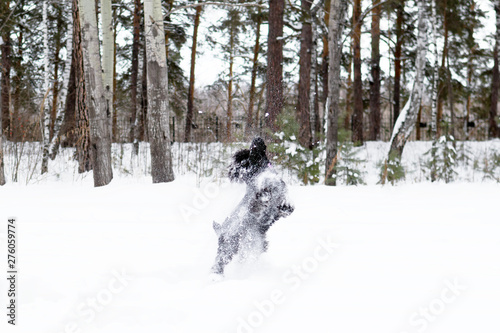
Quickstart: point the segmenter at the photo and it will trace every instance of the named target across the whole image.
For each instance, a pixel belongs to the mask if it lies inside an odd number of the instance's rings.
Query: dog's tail
[[[213,221],[213,228],[217,236],[220,236],[221,232],[221,225],[215,221]]]

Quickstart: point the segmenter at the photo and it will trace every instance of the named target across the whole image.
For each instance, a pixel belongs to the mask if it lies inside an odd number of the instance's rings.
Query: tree
[[[114,48],[115,44],[114,37],[114,25],[113,25],[111,0],[101,0],[101,18],[102,34],[103,38],[102,43],[102,79],[107,112],[110,116],[109,119],[110,123],[107,127],[112,128],[111,117],[114,117],[113,105],[114,69],[114,55],[115,51]]]
[[[147,68],[147,87],[148,109],[148,133],[150,142],[151,156],[151,170],[153,183],[169,182],[174,180],[174,176],[172,168],[171,147],[169,125],[168,73],[165,44],[165,35],[163,21],[162,8],[160,0],[144,0],[144,24],[146,44]]]
[[[353,90],[354,94],[352,125],[352,141],[357,145],[363,144],[363,92],[362,87],[361,64],[361,29],[362,25],[361,10],[361,0],[354,0],[353,9],[353,25],[354,23],[353,32],[353,56],[354,78]]]
[[[399,115],[400,111],[400,105],[401,83],[401,68],[403,37],[404,32],[403,28],[404,10],[405,0],[396,0],[396,41],[395,49],[394,54],[394,68],[395,72],[394,79],[394,91],[393,98],[394,112],[393,118],[395,123]]]
[[[50,91],[49,84],[49,56],[48,33],[48,25],[47,12],[48,8],[47,0],[43,0],[43,19],[42,23],[43,29],[44,59],[44,77],[41,100],[42,100],[41,111],[43,118],[43,152],[41,170],[42,175],[48,171],[48,163],[50,139],[50,112],[49,107],[48,96]]]
[[[494,5],[496,16],[496,27],[495,42],[493,54],[493,61],[494,59],[493,70],[491,88],[491,103],[489,117],[489,123],[488,134],[490,138],[500,137],[500,130],[496,121],[498,105],[498,97],[500,85],[499,59],[500,39],[500,1],[496,0]]]
[[[3,122],[3,134],[10,138],[11,125],[10,122],[10,98],[11,94],[10,89],[11,55],[11,33],[10,25],[7,19],[11,17],[10,2],[11,1],[7,0],[0,3],[0,11],[2,18],[0,20],[1,26],[0,35],[2,42],[0,46],[1,50],[1,79],[0,83],[1,97],[0,104]]]
[[[202,5],[196,7],[196,10],[194,18],[191,57],[190,75],[188,93],[188,97],[186,119],[184,142],[189,142],[191,129],[193,125],[194,103],[195,74],[196,54],[197,44],[198,30],[200,22],[200,18],[202,9]]]
[[[141,0],[134,0],[133,23],[133,41],[132,48],[131,71],[131,83],[130,87],[131,93],[131,116],[130,120],[131,126],[130,136],[130,141],[133,142],[138,138],[137,128],[138,126],[138,116],[139,108],[137,100],[138,85],[139,67],[139,60],[140,38],[140,14],[142,7]]]
[[[257,73],[259,65],[258,61],[260,49],[260,42],[261,28],[263,17],[261,7],[258,7],[258,11],[254,18],[255,26],[255,42],[253,50],[252,66],[251,75],[251,79],[249,95],[249,104],[247,117],[247,121],[246,132],[248,136],[253,130],[254,124],[254,110],[256,90],[256,85]],[[258,126],[258,120],[256,116],[255,122],[256,120],[255,126]],[[260,6],[260,0],[259,3]]]
[[[372,40],[371,43],[371,69],[370,92],[370,140],[379,140],[380,128],[381,117],[380,112],[380,48],[379,50],[380,42],[380,28],[381,6],[381,0],[373,0],[371,35]]]
[[[340,71],[342,52],[342,42],[341,42],[344,23],[344,19],[347,9],[347,4],[346,0],[331,0],[330,8],[328,42],[329,48],[329,63],[328,86],[328,96],[327,103],[328,107],[326,137],[327,137],[326,152],[325,185],[335,185],[334,169],[337,157],[338,131],[338,117],[340,109],[339,103],[340,93]]]
[[[386,159],[386,163],[393,161],[400,161],[405,144],[415,125],[415,123],[420,106],[424,88],[424,71],[425,69],[427,41],[426,32],[427,25],[424,6],[424,0],[418,0],[418,29],[417,50],[416,61],[415,78],[410,97],[402,111],[398,117],[395,124],[390,142],[390,148]]]
[[[302,18],[302,26],[300,38],[300,50],[298,94],[297,113],[300,128],[299,129],[299,141],[302,146],[311,149],[312,147],[312,138],[310,117],[311,109],[310,99],[311,87],[311,56],[313,45],[311,15],[311,1],[307,0],[301,0]]]
[[[113,177],[111,162],[111,130],[110,125],[111,115],[105,94],[103,83],[103,77],[100,57],[98,33],[95,4],[88,1],[79,1],[80,18],[81,23],[83,59],[86,87],[88,90],[86,96],[86,104],[89,110],[91,154],[93,165],[94,186],[103,186],[109,184]]]
[[[283,61],[283,37],[284,15],[284,0],[269,0],[269,22],[268,43],[267,66],[267,75],[266,112],[265,122],[266,126],[271,133],[276,132],[277,128],[276,121],[278,116],[281,112],[283,107],[283,69],[282,65]]]

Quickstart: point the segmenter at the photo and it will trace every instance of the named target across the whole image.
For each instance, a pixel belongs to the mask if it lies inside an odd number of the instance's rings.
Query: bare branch
[[[164,19],[169,16],[173,13],[182,10],[182,9],[193,8],[201,6],[210,5],[220,6],[241,7],[254,7],[267,8],[266,6],[258,3],[251,3],[237,4],[222,2],[206,2],[202,3],[197,3],[183,6],[177,7],[171,10],[165,15],[164,14]]]

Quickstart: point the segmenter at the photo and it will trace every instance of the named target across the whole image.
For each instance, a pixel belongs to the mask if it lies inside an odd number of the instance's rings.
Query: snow
[[[269,249],[257,262],[229,264],[225,278],[218,282],[210,281],[210,269],[216,254],[217,240],[211,221],[223,221],[243,197],[246,186],[217,179],[213,182],[189,172],[166,184],[152,184],[147,176],[130,177],[115,168],[115,178],[109,186],[93,188],[91,176],[74,179],[72,165],[64,167],[66,160],[60,159],[59,180],[53,176],[29,185],[9,183],[0,189],[0,251],[5,255],[7,218],[13,216],[18,219],[19,291],[18,325],[14,328],[6,323],[4,306],[0,332],[160,332],[319,332],[437,332],[441,333],[498,332],[500,305],[500,225],[498,217],[499,184],[488,182],[442,184],[424,182],[413,185],[411,181],[397,186],[378,186],[337,187],[289,185],[289,196],[296,206],[293,214],[277,222],[268,232]],[[375,143],[364,152],[368,157],[383,156],[385,145]],[[409,151],[402,157],[411,160],[427,148],[409,142]],[[0,293],[6,295],[7,279],[1,278]],[[0,271],[6,272],[6,260],[0,260]]]

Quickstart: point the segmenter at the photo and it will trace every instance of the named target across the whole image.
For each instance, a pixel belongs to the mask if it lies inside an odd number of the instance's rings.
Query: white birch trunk
[[[42,19],[43,40],[44,56],[44,78],[42,90],[42,103],[43,131],[42,129],[43,137],[43,146],[41,171],[42,175],[48,171],[49,146],[50,144],[50,110],[47,95],[48,97],[49,83],[49,59],[48,36],[48,24],[47,13],[48,7],[47,0],[43,0]]]
[[[102,71],[99,48],[98,32],[95,5],[94,1],[86,1],[82,0],[78,2],[80,14],[85,83],[87,91],[86,98],[86,102],[89,112],[91,152],[93,167],[94,186],[103,186],[109,184],[113,177],[111,162],[111,144],[110,115],[104,94],[104,89],[102,79]]]
[[[144,0],[145,34],[146,43],[147,71],[148,127],[151,155],[151,169],[153,183],[169,182],[174,180],[174,176],[172,168],[171,146],[169,128],[169,121],[170,115],[168,95],[168,73],[166,55],[162,8],[160,0]]]
[[[427,40],[426,31],[427,25],[423,0],[418,0],[418,32],[417,45],[416,66],[414,83],[411,92],[410,97],[397,119],[394,127],[393,134],[390,141],[390,148],[388,153],[387,160],[400,160],[405,144],[415,125],[422,97],[424,87],[423,82],[426,57]]]
[[[325,183],[328,185],[335,185],[335,178],[331,178],[334,172],[334,167],[337,155],[338,127],[338,116],[340,112],[339,100],[340,98],[340,72],[342,52],[342,41],[343,23],[347,10],[347,0],[331,0],[330,6],[329,29],[328,35],[329,45],[329,52],[330,58],[329,63],[328,86],[328,96],[327,100],[328,108],[328,114],[326,124],[326,131],[327,143],[326,145],[327,153],[325,175]]]
[[[50,143],[49,151],[51,160],[55,158],[59,145],[59,136],[63,118],[64,116],[64,109],[66,105],[66,101],[68,89],[69,79],[71,70],[73,37],[73,23],[72,6],[72,2],[67,2],[65,7],[68,20],[67,34],[66,45],[66,57],[64,70],[62,80],[63,78],[62,86],[59,95],[57,103],[57,110],[55,122],[54,127],[54,134]]]
[[[113,115],[114,110],[113,109],[113,76],[114,54],[114,28],[112,18],[112,0],[101,0],[101,17],[103,40],[102,44],[103,46],[103,52],[102,61],[104,92],[109,114]],[[110,128],[111,124],[112,115],[110,118]]]

